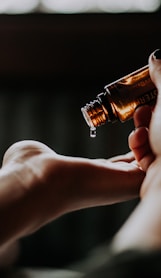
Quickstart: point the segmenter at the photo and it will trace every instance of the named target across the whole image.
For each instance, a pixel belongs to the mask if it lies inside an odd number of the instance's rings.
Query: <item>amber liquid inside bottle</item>
[[[99,126],[108,122],[114,122],[118,120],[124,122],[132,118],[134,112],[137,107],[141,105],[148,104],[154,105],[157,97],[157,91],[150,77],[149,73],[149,69],[148,65],[108,85],[104,87],[104,92],[98,95],[95,100],[84,106],[81,110],[86,121],[88,125],[92,128]]]

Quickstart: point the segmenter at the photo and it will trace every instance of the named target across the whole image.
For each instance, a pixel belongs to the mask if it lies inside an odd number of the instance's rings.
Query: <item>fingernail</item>
[[[161,50],[159,49],[157,49],[153,54],[154,58],[158,60],[159,59],[161,59]]]

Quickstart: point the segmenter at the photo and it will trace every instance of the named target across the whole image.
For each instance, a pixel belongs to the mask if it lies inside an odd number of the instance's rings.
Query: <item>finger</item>
[[[112,157],[109,159],[107,160],[114,163],[117,162],[115,163],[123,161],[124,162],[130,163],[134,161],[135,159],[133,152],[129,152],[125,154]]]
[[[161,52],[160,50],[156,50],[155,52],[150,55],[149,60],[149,70],[151,78],[155,85],[157,89],[158,93],[157,100],[154,111],[152,117],[150,125],[150,138],[151,146],[156,155],[161,155],[161,110]]]
[[[133,152],[136,159],[143,170],[146,171],[154,159],[154,155],[151,149],[149,141],[149,132],[147,128],[145,127],[138,127],[137,129],[130,134],[128,139],[129,141],[129,146],[130,148]]]
[[[137,108],[134,114],[133,120],[134,118],[134,124],[136,128],[143,126],[148,128],[149,126],[152,114],[152,108],[150,106],[146,105],[145,106],[141,106]]]
[[[149,56],[149,70],[151,78],[155,85],[157,89],[161,89],[161,50],[159,49],[158,49]]]

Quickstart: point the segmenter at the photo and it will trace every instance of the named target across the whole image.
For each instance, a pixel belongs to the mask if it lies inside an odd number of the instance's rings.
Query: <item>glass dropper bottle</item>
[[[100,126],[108,122],[112,122],[119,121],[124,122],[132,118],[134,112],[137,107],[141,105],[148,104],[154,105],[157,97],[157,91],[150,77],[149,72],[149,66],[147,65],[115,81],[109,84],[104,87],[104,91],[96,96],[96,99],[86,104],[81,110],[85,119],[87,123],[90,128],[90,136],[95,138],[96,134],[96,127]]]

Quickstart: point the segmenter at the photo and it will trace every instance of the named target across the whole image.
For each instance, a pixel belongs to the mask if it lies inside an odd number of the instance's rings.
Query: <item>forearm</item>
[[[32,221],[31,219],[32,217],[31,209],[32,205],[28,199],[28,205],[27,203],[28,195],[28,191],[23,184],[24,181],[21,181],[18,175],[18,171],[15,167],[15,164],[8,169],[4,168],[0,171],[0,183],[1,187],[0,194],[0,232],[1,230],[0,237],[0,246],[2,246],[13,242],[23,235],[26,231],[27,227],[31,225]]]
[[[151,172],[150,175],[148,174],[144,182],[145,183],[150,183],[149,186],[151,186],[132,214],[123,226],[116,235],[113,242],[113,246],[116,252],[121,251],[132,248],[141,250],[152,249],[161,249],[161,202],[160,198],[161,194],[161,184],[160,179],[154,172],[151,176]]]
[[[20,252],[20,248],[19,241],[17,241],[13,242],[8,244],[8,243],[0,247],[0,269],[2,268],[6,268],[15,264],[19,256]]]
[[[156,204],[156,199],[154,195],[154,200],[150,200],[144,203],[144,201],[140,203],[134,212],[126,222],[122,228],[120,230],[115,237],[113,242],[113,246],[116,252],[125,251],[123,250],[132,249],[137,249],[141,250],[161,248],[161,225],[160,216],[158,215],[158,211],[161,211],[161,205],[157,202]],[[155,201],[155,206],[154,204]],[[152,205],[152,210],[151,208]]]
[[[60,174],[57,169],[53,169],[52,176],[46,177],[44,169],[40,170],[40,177],[35,168],[34,170],[34,162],[27,165],[14,163],[7,168],[5,167],[0,170],[0,242],[0,246],[7,243],[12,243],[18,239],[34,232],[47,223],[60,215],[64,213],[66,204],[67,197],[61,193],[63,193],[63,189],[61,189],[59,179],[60,181]],[[49,179],[48,181],[45,179]]]

